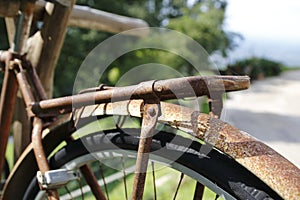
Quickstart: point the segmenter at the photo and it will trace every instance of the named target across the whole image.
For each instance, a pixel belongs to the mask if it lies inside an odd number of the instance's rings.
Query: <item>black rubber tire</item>
[[[203,176],[237,199],[261,200],[272,199],[281,199],[277,194],[258,178],[234,160],[216,149],[212,149],[207,155],[199,155],[200,148],[212,148],[208,146],[180,136],[174,136],[174,134],[165,132],[158,132],[153,138],[151,149],[152,154],[157,154],[157,151],[163,147],[163,153],[160,152],[158,156],[160,156],[170,160],[176,158],[176,162],[186,167]],[[128,150],[137,151],[139,140],[138,136],[141,131],[138,129],[126,129],[125,133],[120,130],[110,130],[89,135],[78,140],[73,141],[56,153],[50,160],[51,169],[59,168],[68,162],[78,157],[95,152],[120,148]],[[33,199],[36,194],[39,190],[35,178],[34,178],[27,190],[24,199]]]
[[[2,175],[2,179],[0,185],[0,191],[2,190],[5,183],[5,181],[7,178],[10,172],[9,165],[7,159],[5,158],[3,170]]]

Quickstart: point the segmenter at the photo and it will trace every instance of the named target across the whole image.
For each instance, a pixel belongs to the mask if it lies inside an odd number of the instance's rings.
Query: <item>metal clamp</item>
[[[56,170],[53,170],[45,172],[44,174],[40,171],[37,172],[37,179],[39,184],[41,188],[42,189],[46,190],[51,189],[56,189],[67,184],[70,181],[74,180],[78,180],[80,177],[80,176],[79,172],[67,170],[65,169],[60,169]]]

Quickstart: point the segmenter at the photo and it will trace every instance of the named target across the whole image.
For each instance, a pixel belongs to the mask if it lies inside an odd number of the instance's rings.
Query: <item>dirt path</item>
[[[230,123],[254,136],[259,139],[265,142],[274,149],[283,155],[300,168],[300,70],[287,72],[278,77],[254,82],[249,90],[230,94],[229,97],[224,106],[225,107],[222,118]]]

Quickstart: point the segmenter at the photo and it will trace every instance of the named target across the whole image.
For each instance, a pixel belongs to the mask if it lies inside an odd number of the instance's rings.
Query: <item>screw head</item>
[[[162,92],[163,88],[161,85],[158,85],[156,89],[158,92]]]
[[[156,112],[154,108],[149,108],[148,110],[148,114],[152,117],[154,117],[156,114]]]

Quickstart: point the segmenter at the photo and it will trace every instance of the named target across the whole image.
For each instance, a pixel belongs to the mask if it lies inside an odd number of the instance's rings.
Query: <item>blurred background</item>
[[[245,0],[241,1],[235,0],[228,0],[228,4],[226,12],[226,18],[225,23],[227,26],[228,30],[239,32],[245,39],[240,43],[238,48],[229,55],[229,61],[246,57],[251,57],[255,56],[259,57],[263,57],[279,61],[290,67],[299,67],[300,63],[300,59],[299,55],[300,51],[300,28],[296,25],[300,18],[300,2],[295,0],[288,0],[281,2],[266,0],[258,1],[260,0]]]

